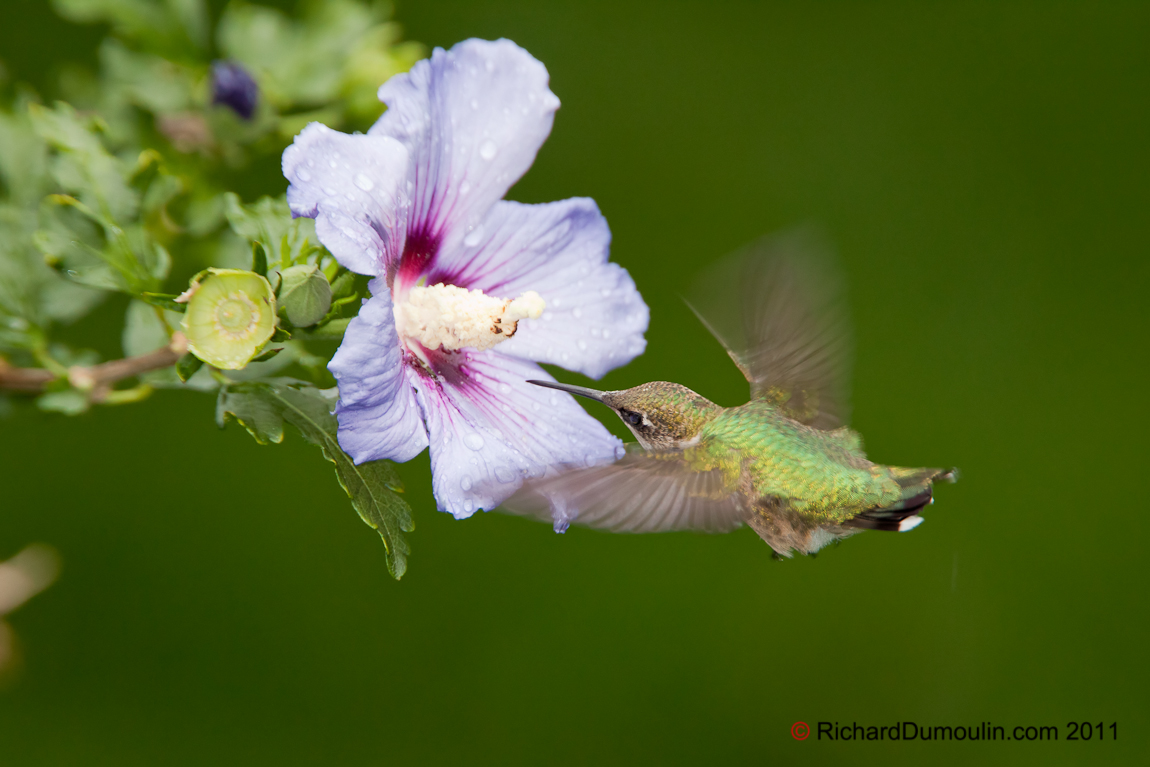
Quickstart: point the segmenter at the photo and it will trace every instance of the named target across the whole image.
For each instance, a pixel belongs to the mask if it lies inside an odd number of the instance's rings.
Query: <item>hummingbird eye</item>
[[[642,421],[642,415],[633,411],[624,410],[620,412],[626,422],[638,426]]]

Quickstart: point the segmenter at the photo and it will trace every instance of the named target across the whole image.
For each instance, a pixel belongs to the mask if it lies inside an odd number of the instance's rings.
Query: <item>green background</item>
[[[22,675],[0,694],[0,761],[3,765],[845,763],[1131,764],[1147,752],[1146,408],[1150,77],[1150,6],[1140,3],[645,3],[411,2],[397,10],[410,38],[445,47],[467,37],[511,37],[546,64],[563,107],[536,164],[510,196],[535,203],[584,194],[596,198],[614,230],[613,258],[630,270],[652,311],[647,354],[603,380],[608,388],[675,379],[728,406],[745,400],[745,382],[678,298],[705,264],[760,234],[810,219],[821,223],[838,245],[848,278],[857,343],[852,417],[875,461],[962,467],[962,482],[944,488],[913,535],[863,534],[814,558],[775,563],[755,534],[616,536],[576,529],[557,537],[545,525],[492,513],[457,522],[433,509],[426,455],[401,468],[418,521],[408,576],[390,580],[378,538],[357,519],[316,450],[291,433],[283,446],[260,447],[239,428],[215,429],[210,397],[174,393],[68,420],[21,407],[0,424],[0,557],[35,539],[57,546],[65,564],[59,583],[11,616],[27,657]],[[0,52],[13,74],[46,90],[59,61],[91,61],[100,29],[65,26],[40,2],[7,0]],[[1059,743],[835,743],[793,740],[792,722],[1058,725]],[[1119,741],[1065,742],[1070,721],[1118,722]],[[80,333],[107,334],[116,320],[113,303]],[[277,194],[285,184],[270,168],[251,188]]]

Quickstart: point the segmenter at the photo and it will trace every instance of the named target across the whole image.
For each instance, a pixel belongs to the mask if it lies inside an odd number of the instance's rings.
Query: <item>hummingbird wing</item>
[[[692,530],[716,533],[727,532],[743,524],[743,512],[735,487],[730,487],[720,470],[700,471],[691,468],[681,451],[648,452],[633,444],[620,461],[607,465],[561,470],[558,474],[529,481],[499,508],[503,511],[552,523],[558,533],[573,523],[607,531],[639,533]]]
[[[693,311],[719,341],[751,384],[751,398],[768,400],[796,420],[821,429],[832,429],[845,424],[849,417],[849,377],[852,343],[843,287],[832,251],[824,239],[811,229],[800,229],[762,238],[720,262],[703,277],[687,301]]]

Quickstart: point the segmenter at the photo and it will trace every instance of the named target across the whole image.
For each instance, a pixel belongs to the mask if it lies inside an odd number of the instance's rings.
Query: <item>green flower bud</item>
[[[249,271],[213,268],[191,293],[183,321],[189,351],[205,362],[220,369],[241,369],[248,363],[271,337],[275,330],[276,301],[270,285],[264,277]]]
[[[290,322],[296,327],[306,327],[321,321],[329,310],[332,302],[332,289],[324,275],[317,266],[304,264],[288,267],[281,272],[281,285],[279,291],[279,301]]]

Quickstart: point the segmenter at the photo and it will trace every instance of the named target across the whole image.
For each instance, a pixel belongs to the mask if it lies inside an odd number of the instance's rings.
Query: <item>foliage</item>
[[[365,282],[340,267],[318,242],[311,219],[292,219],[280,186],[246,202],[235,189],[248,166],[278,156],[297,131],[314,119],[343,129],[365,129],[383,111],[374,92],[389,76],[408,69],[424,52],[419,44],[401,41],[385,7],[348,0],[319,0],[305,4],[298,17],[237,0],[226,7],[214,29],[204,0],[52,0],[57,12],[76,23],[103,23],[110,30],[99,49],[99,71],[64,70],[59,85],[65,100],[46,105],[25,85],[0,93],[0,418],[11,410],[14,399],[33,398],[41,410],[75,416],[95,406],[137,402],[160,388],[180,388],[216,393],[218,424],[234,417],[263,445],[282,441],[284,420],[321,448],[362,519],[381,533],[395,578],[405,572],[411,516],[390,463],[355,464],[338,447],[328,361],[366,293]],[[127,304],[118,341],[125,358],[103,361],[98,353],[68,344],[69,330],[118,293]],[[242,344],[211,336],[221,315],[205,313],[211,295],[230,296],[237,291],[267,307]]]

